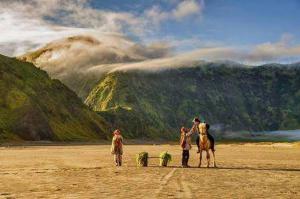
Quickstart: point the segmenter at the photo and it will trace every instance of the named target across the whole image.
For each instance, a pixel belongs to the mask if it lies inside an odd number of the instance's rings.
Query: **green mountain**
[[[47,73],[37,68],[32,64],[0,55],[0,141],[37,140],[70,141],[89,141],[107,138],[107,124],[103,118],[88,109],[77,96],[76,94],[65,86],[60,81],[50,79]]]
[[[285,66],[273,64],[256,67],[244,67],[226,62],[222,63],[203,63],[195,67],[165,70],[157,72],[150,72],[133,70],[125,72],[120,71],[111,73],[102,78],[90,93],[84,103],[105,118],[112,126],[121,128],[128,137],[173,138],[179,134],[178,129],[183,125],[191,127],[191,121],[194,116],[200,116],[212,125],[212,130],[231,131],[256,131],[265,130],[300,129],[300,69],[299,64]]]

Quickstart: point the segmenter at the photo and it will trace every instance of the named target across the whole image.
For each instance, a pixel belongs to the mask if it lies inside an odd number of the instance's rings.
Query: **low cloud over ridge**
[[[104,72],[108,72],[114,64],[121,64],[141,62],[147,60],[157,59],[169,56],[171,51],[169,46],[164,43],[155,43],[148,45],[144,45],[138,44],[131,40],[121,35],[115,34],[110,34],[108,35],[102,35],[102,39],[100,40],[88,35],[74,36],[54,41],[35,51],[27,53],[19,57],[21,60],[32,62],[41,68],[45,70],[51,75],[57,78],[59,78],[72,72],[81,73],[85,73],[95,66],[106,65],[106,67],[102,68],[100,74]]]
[[[189,67],[195,65],[195,63],[201,60],[209,61],[222,60],[231,60],[246,64],[252,65],[278,61],[279,59],[292,57],[300,55],[300,46],[290,45],[292,37],[289,35],[284,35],[278,42],[272,43],[263,43],[249,49],[242,49],[231,47],[208,47],[199,49],[189,52],[177,54],[172,53],[172,48],[166,43],[156,43],[148,45],[142,45],[137,43],[122,35],[116,34],[110,34],[106,35],[102,35],[101,39],[88,35],[74,36],[52,42],[36,51],[24,55],[19,58],[32,62],[48,72],[55,77],[59,78],[70,72],[86,74],[102,74],[108,72],[119,70],[125,70],[138,69],[151,71],[179,67]]]

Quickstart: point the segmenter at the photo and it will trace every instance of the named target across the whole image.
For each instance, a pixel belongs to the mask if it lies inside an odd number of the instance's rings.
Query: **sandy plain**
[[[196,153],[196,146],[190,151],[190,164],[193,168],[180,168],[181,151],[178,145],[124,145],[123,167],[117,167],[113,166],[113,158],[110,154],[110,145],[54,146],[34,146],[0,147],[0,198],[300,198],[300,149],[299,144],[281,143],[252,143],[250,144],[217,144],[216,159],[218,168],[200,168],[196,168],[199,157]],[[136,168],[135,155],[145,150],[153,157],[157,157],[161,151],[168,151],[174,157],[169,167],[163,168],[158,166],[159,159],[149,159],[149,167],[143,168]]]

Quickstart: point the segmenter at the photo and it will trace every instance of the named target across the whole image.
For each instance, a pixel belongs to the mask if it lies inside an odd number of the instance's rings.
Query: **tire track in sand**
[[[187,170],[181,170],[180,176],[177,176],[176,186],[177,188],[177,195],[176,193],[177,198],[193,198],[193,194],[190,188],[190,184],[188,180],[186,178],[186,174]]]
[[[175,168],[173,168],[169,173],[162,178],[158,189],[156,191],[156,195],[158,196],[164,187],[169,181],[170,179],[174,174],[177,169]]]
[[[180,183],[183,190],[184,197],[182,198],[193,198],[193,195],[191,190],[189,186],[187,180],[186,182],[186,178],[184,174],[185,173],[181,173],[181,178]]]

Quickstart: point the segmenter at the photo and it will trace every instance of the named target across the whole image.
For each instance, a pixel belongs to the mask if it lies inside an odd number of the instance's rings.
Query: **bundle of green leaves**
[[[167,152],[161,152],[159,158],[160,156],[160,166],[167,166],[170,161],[172,161],[172,157],[171,154],[170,154]]]
[[[147,167],[148,165],[148,158],[149,156],[147,152],[142,152],[136,155],[136,160],[137,166]]]

